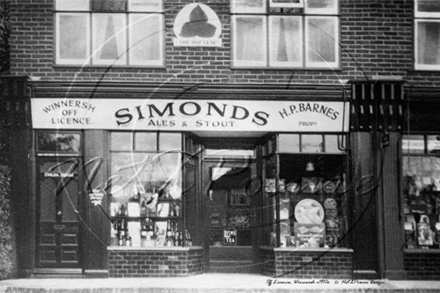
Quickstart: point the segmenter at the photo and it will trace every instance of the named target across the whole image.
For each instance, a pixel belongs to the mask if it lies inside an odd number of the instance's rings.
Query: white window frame
[[[273,60],[272,59],[271,51],[272,51],[274,43],[273,41],[269,41],[269,49],[268,56],[269,62],[268,66],[271,67],[287,68],[296,67],[302,67],[304,62],[304,44],[300,44],[301,49],[300,52],[300,58],[298,62],[280,62]],[[296,18],[300,21],[298,21],[300,28],[300,38],[304,40],[304,27],[303,18],[300,16],[287,16],[277,15],[275,16],[270,16],[269,19],[269,37],[273,35],[273,27],[271,19],[271,17],[290,18]]]
[[[414,18],[415,16],[414,23],[414,69],[417,70],[440,71],[440,63],[432,65],[428,64],[423,64],[419,63],[419,56],[418,52],[419,46],[418,36],[419,24],[426,22],[435,22],[440,23],[440,12],[422,12],[418,11],[418,6],[419,0],[414,0]],[[438,48],[440,51],[440,44]]]
[[[78,16],[78,13],[57,13],[55,16],[55,64],[72,65],[80,65],[89,64],[90,54],[83,59],[61,59],[61,46],[60,42],[61,38],[60,26],[59,25],[61,16],[67,16],[71,15],[74,16]],[[84,20],[88,29],[87,29],[85,38],[86,42],[86,47],[90,49],[90,18],[88,14],[84,14]]]
[[[54,3],[54,47],[54,60],[55,66],[81,66],[100,67],[104,66],[135,67],[152,67],[157,68],[164,67],[165,63],[165,41],[164,30],[165,24],[163,12],[163,0],[128,0],[127,6],[127,10],[114,12],[100,11],[92,11],[91,4],[91,0],[55,0]],[[134,32],[130,28],[131,26],[129,22],[133,15],[141,15],[158,17],[158,25],[159,42],[155,43],[158,47],[159,56],[157,60],[136,60],[131,57],[129,48]],[[111,60],[104,60],[96,58],[96,54],[100,51],[94,38],[95,30],[95,16],[99,14],[120,15],[124,15],[125,27],[115,34],[122,34],[123,42],[123,48],[120,48],[120,55],[123,58]],[[84,15],[84,20],[88,28],[85,36],[86,40],[86,45],[88,50],[87,57],[83,59],[73,59],[61,58],[60,29],[60,17],[63,15]],[[139,8],[142,4],[146,4],[144,8]]]
[[[325,69],[332,70],[341,68],[340,47],[340,27],[339,4],[339,0],[333,0],[333,5],[324,9],[316,9],[308,7],[309,0],[305,0],[300,4],[304,6],[304,13],[292,14],[272,14],[268,12],[270,3],[265,0],[263,6],[253,9],[238,6],[239,0],[230,0],[231,6],[231,35],[231,40],[232,50],[231,59],[232,67],[238,69],[256,68],[267,69]],[[300,17],[301,21],[302,37],[303,37],[302,44],[301,58],[300,62],[278,62],[271,59],[271,51],[273,47],[271,40],[271,32],[272,32],[270,16]],[[240,60],[236,60],[237,52],[237,47],[239,43],[237,40],[237,17],[244,17],[247,16],[260,16],[265,18],[265,36],[261,36],[261,43],[264,44],[266,57],[265,62],[255,62]],[[308,38],[308,30],[307,18],[311,17],[333,19],[335,26],[334,45],[335,52],[334,61],[312,62],[308,61],[308,52],[307,48]],[[286,5],[290,5],[288,2]]]
[[[232,18],[233,22],[232,23],[233,32],[232,39],[233,47],[233,52],[232,56],[233,60],[237,60],[234,57],[238,55],[237,48],[234,44],[238,44],[237,37],[237,25],[236,19],[239,18],[247,18],[245,17],[254,18],[258,17],[262,19],[263,32],[262,41],[267,45],[267,17],[260,15],[233,15]],[[254,61],[238,60],[234,62],[235,66],[247,68],[258,67],[258,68],[267,66],[267,62],[268,56],[267,46],[263,46],[263,56],[265,56],[264,61]]]
[[[340,53],[339,46],[340,42],[339,29],[339,19],[334,17],[316,16],[306,16],[305,19],[305,58],[305,68],[321,68],[325,67],[334,68],[339,68],[340,60]],[[335,33],[334,39],[335,49],[335,62],[330,62],[323,60],[323,62],[315,62],[309,61],[310,54],[308,49],[309,39],[310,34],[309,33],[310,28],[309,27],[309,19],[328,19],[334,21]]]

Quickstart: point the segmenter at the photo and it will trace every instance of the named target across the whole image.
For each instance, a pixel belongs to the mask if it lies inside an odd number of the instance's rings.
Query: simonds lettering
[[[138,106],[133,109],[127,108],[122,108],[116,111],[115,114],[118,126],[128,124],[134,119],[138,120],[149,119],[160,117],[173,117],[177,115],[174,113],[180,113],[181,115],[190,117],[197,116],[217,117],[226,118],[237,120],[244,120],[252,118],[251,122],[257,125],[262,126],[267,125],[269,114],[262,111],[257,111],[254,113],[250,113],[249,110],[244,107],[235,105],[223,104],[219,105],[213,102],[201,103],[190,101],[181,104],[178,106],[173,102],[168,103],[163,108],[159,108],[156,104],[148,104],[144,106]]]

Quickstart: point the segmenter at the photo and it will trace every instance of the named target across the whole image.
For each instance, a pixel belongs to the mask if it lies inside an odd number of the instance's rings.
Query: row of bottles
[[[181,217],[181,206],[180,202],[172,201],[157,203],[153,206],[148,206],[148,202],[144,201],[139,202],[118,203],[116,202],[111,203],[111,216],[114,217],[177,217]]]
[[[157,222],[152,221],[148,218],[141,219],[140,221],[128,221],[124,218],[116,218],[113,223],[112,230],[112,246],[139,246],[143,247],[164,246],[168,247],[179,246],[192,246],[191,236],[188,230],[183,231],[179,226],[179,222],[170,220]]]

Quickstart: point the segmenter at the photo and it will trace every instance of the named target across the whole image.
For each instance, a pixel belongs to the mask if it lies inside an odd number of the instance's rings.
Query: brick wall
[[[417,251],[412,253],[409,251],[405,251],[404,264],[405,270],[407,273],[407,278],[413,280],[440,280],[440,254],[438,251],[432,252],[433,251],[421,252]]]
[[[229,0],[208,1],[202,0],[197,2],[207,4],[217,13],[222,24],[222,35],[223,47],[217,48],[173,47],[173,21],[180,9],[194,0],[165,1],[166,68],[149,69],[145,68],[133,68],[53,67],[53,35],[52,0],[13,0],[11,9],[12,13],[11,18],[13,32],[11,37],[12,61],[12,74],[37,76],[45,80],[58,80],[81,81],[88,80],[168,82],[241,83],[292,83],[311,84],[324,83],[338,84],[341,80],[370,78],[374,76],[401,76],[414,86],[440,86],[440,73],[417,72],[412,70],[413,46],[412,0],[341,0],[341,38],[340,42],[342,65],[340,69],[328,68],[328,70],[272,70],[246,69],[235,70],[231,69],[231,56]]]
[[[109,248],[109,276],[114,278],[123,277],[173,277],[194,275],[203,273],[202,254],[202,249],[193,248],[189,249],[152,249],[148,250],[124,249],[126,250]]]
[[[302,250],[280,249],[261,249],[263,264],[262,273],[273,277],[318,279],[316,278],[335,279],[352,279],[352,257],[353,251],[348,249],[332,250],[328,251],[316,250]],[[273,258],[271,263],[271,256]]]

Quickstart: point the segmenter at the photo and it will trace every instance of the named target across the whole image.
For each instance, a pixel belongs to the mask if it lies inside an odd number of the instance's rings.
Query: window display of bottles
[[[149,247],[169,247],[186,245],[186,234],[182,216],[183,205],[182,194],[182,133],[154,132],[110,132],[110,152],[112,185],[110,190],[111,200],[109,208],[110,217],[112,221],[111,236],[111,245],[116,246]]]

